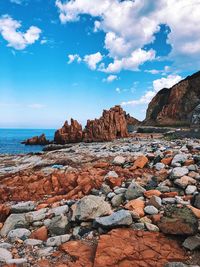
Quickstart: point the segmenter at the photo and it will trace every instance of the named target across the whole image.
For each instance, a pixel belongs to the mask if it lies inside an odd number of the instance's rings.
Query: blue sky
[[[152,97],[163,87],[169,87],[188,75],[199,70],[200,42],[200,0],[192,0],[165,0],[155,1],[154,5],[150,0],[121,1],[117,0],[76,0],[72,1],[50,0],[46,1],[38,0],[0,0],[0,7],[0,127],[27,128],[59,128],[66,119],[74,118],[84,124],[87,119],[92,119],[101,115],[103,109],[107,109],[117,104],[121,104],[125,110],[138,119],[144,119],[147,106]]]

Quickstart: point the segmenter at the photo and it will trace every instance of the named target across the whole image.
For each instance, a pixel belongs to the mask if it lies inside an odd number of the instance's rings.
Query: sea
[[[23,141],[34,136],[38,136],[44,133],[49,140],[53,140],[55,129],[0,129],[0,154],[25,154],[33,152],[34,153],[42,151],[43,147],[44,146],[37,146],[35,145],[31,146],[27,146],[20,143]]]

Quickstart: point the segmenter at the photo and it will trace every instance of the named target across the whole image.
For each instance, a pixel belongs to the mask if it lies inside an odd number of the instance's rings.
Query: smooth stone
[[[165,164],[163,163],[158,162],[158,163],[155,164],[155,168],[158,172],[159,171],[165,168]]]
[[[8,249],[12,248],[13,245],[9,243],[3,242],[4,243],[0,243],[0,248]]]
[[[36,205],[35,206],[35,202],[31,201],[26,201],[28,202],[21,202],[15,205],[12,205],[11,208],[11,213],[22,213],[29,212],[34,210]]]
[[[63,243],[64,243],[70,240],[71,236],[70,234],[68,234],[64,235],[56,236],[48,238],[46,242],[46,246],[50,247],[59,246]]]
[[[197,187],[193,185],[188,185],[186,189],[185,188],[185,193],[188,195],[192,195],[196,190],[197,192]]]
[[[196,194],[193,196],[192,202],[192,205],[196,208],[200,209],[200,193]]]
[[[50,209],[47,214],[49,215],[54,214],[56,216],[67,213],[69,210],[69,209],[68,205],[63,205],[65,206],[61,206],[54,208]]]
[[[31,223],[36,221],[40,221],[44,219],[45,219],[46,215],[46,214],[48,211],[48,209],[46,208],[42,208],[44,209],[41,209],[37,211],[26,213],[25,216],[26,220]]]
[[[135,182],[132,182],[129,186],[125,194],[126,199],[128,200],[132,200],[137,198],[141,196],[143,196],[143,194],[146,190],[141,186]]]
[[[107,194],[107,197],[110,199],[112,199],[116,194],[113,192],[111,192]]]
[[[116,212],[113,212],[111,215],[103,217],[99,217],[94,220],[94,224],[95,226],[99,226],[107,228],[111,228],[117,226],[128,226],[132,224],[133,220],[130,212],[125,210],[120,210]]]
[[[159,214],[158,213],[158,209],[153,206],[146,206],[144,209],[145,213],[151,215]]]
[[[45,257],[51,255],[51,254],[53,251],[54,250],[53,247],[46,247],[48,248],[44,248],[39,250],[38,251],[37,253],[39,257]]]
[[[153,232],[159,232],[159,229],[156,225],[146,222],[145,221],[145,225],[148,231]]]
[[[23,214],[11,214],[6,220],[4,224],[2,230],[1,228],[1,232],[0,232],[2,237],[6,237],[9,232],[14,229],[19,228],[24,228],[28,227],[28,224],[25,218],[25,215]]]
[[[123,200],[123,195],[121,194],[117,195],[116,195],[111,199],[111,203],[113,207],[118,207],[122,204]]]
[[[19,229],[12,230],[8,233],[7,238],[12,241],[15,241],[17,239],[25,240],[26,239],[31,235],[31,233],[28,229],[22,228],[17,228]]]
[[[172,170],[171,174],[171,178],[174,179],[179,178],[183,176],[188,174],[189,172],[188,168],[186,167],[176,167]]]
[[[125,163],[126,159],[122,156],[116,156],[113,161],[113,164],[116,165],[123,165]]]
[[[147,204],[147,206],[153,206],[158,209],[161,208],[162,205],[162,201],[160,197],[156,196],[152,196],[149,200]]]
[[[25,258],[19,258],[17,259],[11,259],[6,261],[7,264],[20,265],[26,263],[27,263],[27,259]]]
[[[3,248],[0,248],[0,262],[5,262],[13,258],[11,252],[10,253],[7,249]]]
[[[145,224],[141,222],[142,223],[134,223],[132,227],[134,230],[144,230],[145,228]]]
[[[113,178],[118,178],[119,177],[117,173],[114,171],[110,171],[106,174],[105,179],[108,178],[112,177]]]
[[[114,193],[117,194],[123,194],[128,190],[125,188],[118,188],[114,190]]]
[[[185,162],[188,158],[188,155],[186,154],[182,154],[184,153],[175,155],[171,163],[172,167],[175,163],[181,163],[181,164]]]
[[[175,204],[176,202],[176,198],[175,198],[169,197],[171,198],[163,198],[162,201],[163,204]]]
[[[24,245],[29,246],[39,246],[43,244],[43,241],[42,240],[34,239],[27,239],[24,241]]]

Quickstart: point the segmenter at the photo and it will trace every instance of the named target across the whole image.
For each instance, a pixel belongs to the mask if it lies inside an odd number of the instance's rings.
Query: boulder
[[[175,205],[165,207],[164,215],[158,223],[159,230],[166,234],[179,235],[193,235],[197,233],[198,229],[198,219],[190,209],[184,206],[183,207],[179,207]]]
[[[104,228],[112,228],[118,226],[130,226],[132,223],[133,222],[132,217],[130,212],[125,210],[118,210],[120,211],[114,212],[108,216],[96,218],[94,221],[94,225],[98,227],[99,226],[100,226]]]
[[[47,139],[45,135],[46,134],[43,134],[39,136],[35,136],[26,140],[21,142],[22,144],[29,145],[42,145],[42,146],[50,144],[50,141],[48,140]]]
[[[73,218],[80,221],[85,221],[94,219],[98,217],[108,215],[112,212],[110,204],[108,204],[102,197],[90,195],[84,197],[75,204],[75,208],[73,212]]]

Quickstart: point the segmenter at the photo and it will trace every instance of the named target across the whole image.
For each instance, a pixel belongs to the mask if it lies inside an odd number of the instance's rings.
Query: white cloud
[[[118,79],[118,76],[116,75],[110,75],[106,78],[102,80],[105,82],[109,82],[108,83],[114,82],[113,81]]]
[[[10,0],[11,3],[20,4],[22,4],[24,0]]]
[[[27,46],[32,44],[36,42],[40,37],[41,31],[38,27],[32,26],[24,33],[18,30],[22,26],[20,22],[15,20],[11,17],[9,15],[5,15],[1,17],[0,18],[0,33],[4,39],[8,42],[8,46],[16,49],[17,50],[22,50],[26,48]]]
[[[98,52],[94,54],[86,55],[84,58],[84,60],[88,66],[91,70],[95,70],[96,68],[98,63],[102,61],[103,57],[100,52]]]
[[[115,89],[117,93],[121,93],[121,89],[118,87]]]
[[[144,95],[140,98],[136,100],[126,101],[122,102],[122,106],[132,105],[133,106],[137,105],[148,104],[157,93],[159,91],[164,88],[170,88],[181,80],[182,80],[182,77],[178,75],[169,75],[165,78],[158,79],[154,81],[153,82],[153,89],[146,91]]]
[[[153,81],[153,87],[155,92],[157,92],[164,88],[168,88],[172,87],[172,86],[180,81],[181,81],[182,77],[178,75],[168,75],[166,78],[162,77],[164,78],[157,79]]]
[[[168,42],[171,46],[172,50],[169,57],[175,62],[176,66],[197,68],[200,67],[200,18],[199,14],[200,6],[200,0],[161,0],[157,1],[147,0],[126,0],[122,1],[118,0],[70,0],[66,1],[56,0],[56,5],[60,14],[60,19],[62,23],[79,20],[81,15],[88,14],[96,19],[94,27],[95,31],[100,30],[105,31],[105,47],[108,51],[110,57],[114,59],[115,64],[119,64],[118,60],[125,58],[129,58],[133,52],[143,48],[146,45],[150,43],[154,40],[154,35],[160,28],[161,23],[169,26],[170,30],[168,34]]]
[[[77,54],[71,54],[69,55],[68,56],[68,64],[70,64],[74,62],[75,61],[77,61],[79,64],[81,61],[81,57]]]
[[[99,69],[102,71],[108,73],[117,73],[121,71],[122,70],[128,70],[137,71],[139,66],[146,62],[146,61],[155,59],[155,52],[156,51],[152,50],[147,51],[140,49],[133,51],[130,56],[131,57],[125,57],[121,59],[115,59],[114,62],[109,64],[107,68],[105,68]]]

